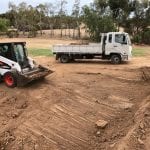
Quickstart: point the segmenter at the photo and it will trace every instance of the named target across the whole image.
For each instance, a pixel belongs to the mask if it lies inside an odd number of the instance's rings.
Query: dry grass
[[[73,43],[80,42],[76,40],[62,39],[54,39],[48,38],[50,39],[38,38],[15,38],[11,39],[7,38],[2,38],[4,39],[0,39],[1,42],[21,42],[19,41],[23,42],[22,41],[27,43],[27,48],[34,48],[41,49],[39,48],[46,49],[51,49],[53,45],[58,44],[64,44]]]
[[[150,55],[150,46],[145,45],[141,46],[137,45],[133,45],[133,56],[138,56],[136,57],[141,56],[146,56]]]
[[[53,34],[54,37],[61,37],[61,30],[59,29],[56,29],[52,30],[44,30],[42,31],[43,35],[43,36],[48,37],[49,37]],[[70,29],[63,29],[62,32],[62,36],[65,37],[74,37],[72,36],[77,37],[78,37],[78,30],[76,29],[77,30],[72,29],[68,30]],[[80,34],[81,38],[85,38],[89,37],[89,35],[86,31],[85,29],[80,29]],[[40,31],[37,32],[40,34]]]

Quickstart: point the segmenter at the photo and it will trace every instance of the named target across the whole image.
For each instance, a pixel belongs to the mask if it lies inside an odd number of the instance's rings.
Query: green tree
[[[130,5],[130,0],[108,0],[108,5],[110,8],[112,12],[114,21],[116,24],[118,28],[119,31],[119,27],[122,26],[127,19],[130,13],[130,9],[129,5],[130,7],[129,3]]]
[[[55,21],[56,23],[55,15],[56,11],[54,10],[56,10],[56,6],[52,3],[45,3],[46,12],[46,16],[47,20],[48,28],[51,29],[50,35],[53,36],[54,35],[54,31]]]
[[[17,13],[17,9],[18,9],[16,5],[12,2],[9,2],[8,6],[9,8],[9,12],[8,10],[7,16],[8,18],[6,19],[9,19],[12,26],[16,27],[18,30],[18,20],[17,15],[18,17]]]
[[[46,5],[42,4],[39,4],[36,8],[38,12],[39,18],[39,22],[38,23],[40,30],[41,36],[42,34],[42,29],[44,28],[42,28],[44,25],[44,20],[46,13],[47,15],[47,10]]]
[[[87,28],[89,33],[92,40],[100,41],[100,33],[104,33],[114,31],[116,31],[116,27],[113,21],[113,19],[111,15],[110,11],[107,6],[104,0],[103,3],[97,0],[90,6],[91,7],[87,6],[83,7],[83,21],[85,24]],[[98,3],[99,2],[101,3]]]
[[[75,0],[72,11],[72,15],[75,21],[74,20],[74,25],[73,38],[75,34],[75,30],[77,27],[78,31],[78,37],[79,39],[81,35],[80,28],[81,21],[80,18],[80,0]]]
[[[148,27],[149,29],[150,23],[150,9],[149,5],[148,0],[138,1],[139,0],[135,0],[131,2],[130,3],[130,9],[132,13],[133,14],[129,16],[129,17],[124,23],[123,27],[125,28],[125,31],[131,34],[133,38],[133,42],[140,43],[147,43],[148,45],[148,40],[146,40],[149,36],[148,37],[149,33],[150,33]]]
[[[58,9],[58,13],[60,26],[61,32],[61,38],[63,34],[62,35],[63,29],[65,26],[65,25],[64,21],[65,23],[66,13],[66,7],[67,1],[65,0],[60,0],[57,5]]]
[[[6,32],[8,28],[9,24],[9,21],[6,19],[4,19],[0,18],[0,32]]]

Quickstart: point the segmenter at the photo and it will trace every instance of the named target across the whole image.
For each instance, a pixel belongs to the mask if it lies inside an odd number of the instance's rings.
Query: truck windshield
[[[115,42],[118,43],[123,44],[127,44],[127,39],[125,34],[116,34],[115,37]]]
[[[15,44],[14,46],[14,50],[16,58],[16,59],[19,64],[24,62],[26,59],[24,48],[25,47],[21,44]]]

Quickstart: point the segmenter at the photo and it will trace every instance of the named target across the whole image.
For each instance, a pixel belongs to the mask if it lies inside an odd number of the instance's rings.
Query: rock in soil
[[[102,129],[104,129],[108,124],[108,122],[104,120],[98,120],[96,123],[96,127]]]

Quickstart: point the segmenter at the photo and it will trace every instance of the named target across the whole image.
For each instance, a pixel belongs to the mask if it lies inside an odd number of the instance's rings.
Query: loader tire
[[[3,77],[3,79],[7,87],[13,88],[17,86],[17,79],[15,73],[10,72],[6,72]]]
[[[70,60],[69,55],[61,55],[60,58],[60,62],[63,63],[69,63]]]

